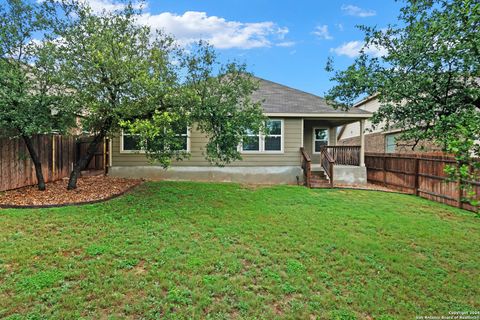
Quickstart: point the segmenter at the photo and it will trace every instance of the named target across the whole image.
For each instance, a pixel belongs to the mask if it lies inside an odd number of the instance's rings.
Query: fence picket
[[[461,200],[464,195],[462,191],[458,188],[459,183],[455,182],[449,181],[447,175],[444,171],[447,164],[454,164],[455,160],[453,157],[444,155],[437,155],[417,153],[413,154],[397,154],[365,153],[365,162],[367,169],[367,180],[372,183],[381,184],[387,187],[416,195],[431,200],[473,211],[477,211],[478,209]],[[472,184],[478,198],[480,194],[480,181],[477,181]]]

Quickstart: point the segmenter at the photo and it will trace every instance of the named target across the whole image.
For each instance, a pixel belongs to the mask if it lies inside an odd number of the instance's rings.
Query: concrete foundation
[[[156,166],[114,166],[109,169],[109,175],[114,177],[135,178],[144,178],[150,180],[166,180],[189,181],[230,182],[252,184],[303,184],[303,169],[299,166],[255,167],[171,167],[166,169]]]
[[[366,167],[354,166],[335,165],[333,174],[334,178],[334,184],[367,184],[367,172]]]

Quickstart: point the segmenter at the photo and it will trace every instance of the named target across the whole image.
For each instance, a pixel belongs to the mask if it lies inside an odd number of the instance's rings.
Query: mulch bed
[[[57,206],[97,202],[110,199],[120,195],[128,191],[142,182],[142,180],[107,177],[103,176],[85,176],[78,179],[77,189],[73,190],[66,190],[68,179],[64,179],[46,184],[46,191],[39,191],[36,186],[29,186],[4,192],[0,192],[0,207],[40,207]]]

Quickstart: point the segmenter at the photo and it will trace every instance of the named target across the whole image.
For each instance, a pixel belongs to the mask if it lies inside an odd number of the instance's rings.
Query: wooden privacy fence
[[[458,188],[458,182],[448,181],[448,177],[444,170],[446,166],[456,164],[453,157],[441,155],[415,154],[397,154],[365,153],[365,164],[367,168],[367,176],[368,182],[379,184],[408,193],[417,195],[427,199],[473,211],[477,209],[464,200],[464,195]],[[480,181],[471,182],[478,197],[480,193]]]
[[[85,170],[105,170],[106,157],[106,151],[107,143],[100,143],[92,159]],[[77,138],[76,151],[75,149],[76,155],[76,160],[83,156],[87,151],[89,144],[93,138],[91,137],[83,137],[78,139]]]
[[[0,191],[8,190],[36,184],[37,182],[33,163],[23,140],[19,139],[0,138]],[[73,163],[75,159],[75,138],[71,136],[47,135],[39,135],[33,137],[33,144],[38,153],[39,158],[42,163],[42,170],[46,182],[58,180],[68,176],[72,168]]]

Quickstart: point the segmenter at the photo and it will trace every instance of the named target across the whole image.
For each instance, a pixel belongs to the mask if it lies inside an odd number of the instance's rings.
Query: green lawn
[[[353,190],[314,190],[293,186],[250,188],[232,184],[215,184],[163,182],[145,184],[130,194],[102,204],[39,210],[0,210],[0,318],[20,319],[67,318],[196,319],[266,319],[281,318],[316,319],[413,319],[418,315],[446,315],[450,311],[480,310],[480,221],[475,214],[405,195]]]

